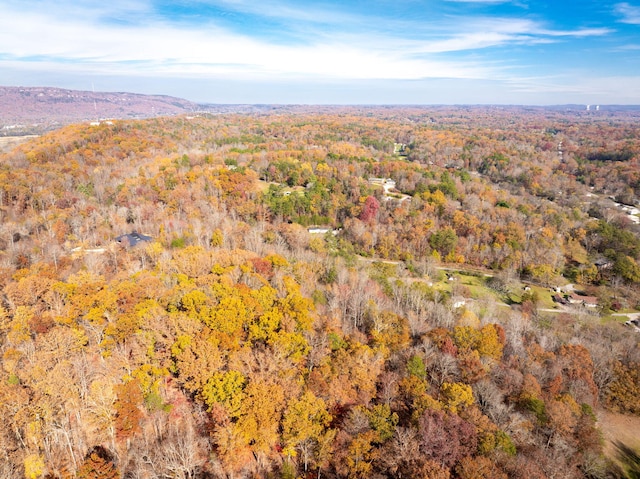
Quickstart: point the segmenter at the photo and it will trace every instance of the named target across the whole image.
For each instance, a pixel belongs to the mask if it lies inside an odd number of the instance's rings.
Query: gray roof
[[[141,242],[148,242],[152,240],[152,237],[139,233],[134,231],[134,232],[127,234],[122,235],[117,237],[116,241],[126,246],[131,247],[135,246]]]

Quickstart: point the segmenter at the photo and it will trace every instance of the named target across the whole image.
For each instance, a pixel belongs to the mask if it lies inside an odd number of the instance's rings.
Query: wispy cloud
[[[318,8],[310,4],[292,3],[276,0],[263,0],[259,2],[248,0],[210,0],[197,3],[220,6],[236,12],[255,15],[262,17],[284,19],[290,22],[298,21],[316,23],[343,24],[352,24],[363,19],[363,15],[356,15],[339,8],[333,7]]]
[[[445,59],[433,55],[451,52],[468,53],[509,44],[521,45],[550,43],[559,37],[577,37],[605,35],[609,29],[552,30],[538,22],[508,18],[447,17],[439,26],[414,24],[415,37],[408,38],[377,32],[350,31],[345,29],[326,35],[310,36],[303,42],[285,44],[260,40],[243,31],[233,31],[209,19],[193,25],[184,25],[159,16],[148,1],[128,2],[115,0],[113,8],[105,9],[104,4],[87,2],[71,16],[30,9],[26,11],[13,3],[0,8],[0,52],[14,59],[32,63],[37,61],[66,68],[74,62],[91,71],[134,75],[153,72],[171,75],[208,75],[222,77],[256,77],[368,79],[491,78],[503,74],[508,65],[480,59]],[[215,3],[240,11],[279,17],[292,23],[325,21],[358,23],[355,15],[347,13],[336,15],[319,9],[307,11],[271,0],[257,8],[254,1],[228,0]]]
[[[621,51],[625,52],[630,51],[636,51],[640,50],[640,44],[625,44],[619,46],[614,49],[617,51]]]
[[[292,0],[108,0],[56,0],[55,7],[50,0],[0,0],[0,80],[4,69],[23,70],[27,79],[41,69],[60,75],[95,74],[142,78],[205,79],[274,83],[332,82],[385,81],[436,79],[482,80],[485,84],[496,79],[534,89],[537,81],[551,92],[564,88],[573,91],[573,83],[544,79],[521,80],[520,76],[541,69],[540,58],[556,71],[565,71],[565,64],[552,65],[553,58],[578,58],[584,50],[585,62],[593,55],[635,50],[632,24],[640,24],[640,8],[626,2],[611,7],[620,20],[613,28],[599,19],[584,15],[567,15],[539,8],[531,0],[434,0],[430,2],[377,0],[365,3],[358,0],[323,0],[304,2]]]
[[[625,2],[623,3],[619,3],[614,6],[614,11],[617,15],[621,17],[620,21],[624,23],[640,25],[640,6],[635,6]]]
[[[490,70],[477,64],[438,60],[415,59],[403,52],[388,48],[366,48],[334,42],[314,43],[299,45],[274,45],[210,25],[206,28],[196,29],[151,22],[134,28],[126,25],[64,21],[37,13],[18,16],[8,14],[0,8],[0,45],[11,45],[10,55],[16,61],[21,59],[33,63],[35,57],[52,65],[58,62],[65,68],[71,62],[76,62],[93,71],[129,74],[154,71],[165,74],[182,75],[239,75],[244,77],[271,76],[303,77],[307,76],[352,79],[413,79],[433,77],[473,78],[489,76]],[[43,34],[47,39],[46,43],[41,41]]]
[[[614,32],[614,30],[610,28],[603,27],[599,28],[583,28],[572,30],[547,30],[543,29],[535,33],[552,37],[574,37],[578,38],[591,37],[603,36]]]
[[[584,28],[572,30],[556,30],[550,29],[538,22],[527,20],[514,20],[510,18],[457,18],[455,24],[464,24],[464,33],[459,33],[452,28],[450,33],[441,39],[426,42],[419,51],[431,53],[439,53],[461,51],[471,51],[494,47],[500,47],[508,44],[519,45],[534,45],[554,42],[563,37],[571,37],[575,38],[594,37],[606,35],[614,31],[608,28]]]

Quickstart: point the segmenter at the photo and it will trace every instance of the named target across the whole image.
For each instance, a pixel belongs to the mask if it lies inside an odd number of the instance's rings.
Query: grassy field
[[[391,279],[408,280],[412,282],[428,282],[431,287],[440,292],[449,295],[456,294],[477,301],[492,299],[499,305],[506,307],[521,304],[525,295],[537,297],[537,307],[539,311],[551,314],[550,319],[554,317],[554,313],[574,313],[579,312],[579,306],[561,306],[554,301],[552,291],[547,287],[523,283],[516,281],[507,288],[500,290],[490,286],[492,275],[481,271],[450,268],[440,268],[429,278],[398,278],[398,266],[402,262],[360,258],[361,260],[370,262],[374,277]],[[612,321],[623,323],[640,312],[633,309],[623,310],[616,314],[599,315],[602,323]]]
[[[473,299],[478,300],[490,297],[501,303],[507,305],[520,304],[525,293],[524,284],[518,282],[506,291],[498,291],[488,285],[489,276],[481,273],[465,271],[448,271],[447,273],[453,277],[454,281],[449,281],[446,275],[433,285],[441,290],[450,292],[458,285],[462,286],[465,293]],[[555,309],[557,305],[553,300],[549,289],[540,286],[530,285],[528,293],[537,296],[538,300],[538,308],[545,309]]]
[[[38,136],[39,135],[26,135],[24,136],[14,136],[0,137],[0,153],[8,152],[14,148],[18,145]]]
[[[606,456],[612,460],[616,460],[617,452],[615,445],[618,442],[640,451],[640,437],[637,432],[640,431],[640,417],[637,417],[624,414],[620,414],[604,410],[600,410],[597,414],[598,420],[598,425],[602,433],[604,441],[604,451]]]

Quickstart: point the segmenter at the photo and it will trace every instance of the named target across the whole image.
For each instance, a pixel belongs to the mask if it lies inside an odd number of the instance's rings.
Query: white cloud
[[[250,32],[235,32],[206,18],[190,25],[159,16],[149,0],[112,0],[108,2],[59,0],[54,8],[49,0],[29,1],[6,0],[0,3],[0,60],[0,73],[4,68],[25,71],[30,79],[45,70],[63,75],[112,75],[142,79],[151,77],[235,80],[251,82],[331,82],[373,80],[418,80],[432,78],[508,80],[516,70],[529,68],[482,51],[495,47],[533,45],[558,42],[565,38],[582,38],[607,35],[613,30],[602,28],[552,29],[542,22],[529,19],[448,16],[416,21],[412,19],[396,19],[387,22],[386,26],[367,29],[367,25],[385,21],[372,16],[291,7],[278,0],[266,0],[258,3],[247,0],[225,0],[215,3],[233,11],[277,18],[295,26],[297,35],[305,33],[298,45],[275,39],[271,42],[252,37]],[[512,79],[515,91],[573,91],[579,88],[571,83],[545,79]],[[595,84],[580,80],[585,92],[595,89]],[[331,23],[331,28],[323,29],[322,22]],[[446,53],[457,52],[456,59]],[[597,88],[605,89],[605,82]]]
[[[604,27],[599,28],[585,28],[574,30],[545,30],[543,29],[538,32],[541,35],[546,35],[552,37],[574,37],[579,38],[599,36],[603,36],[614,32],[614,30]]]
[[[620,21],[624,23],[640,25],[640,7],[632,5],[626,2],[622,3],[619,3],[614,6],[614,12],[618,15],[622,17]]]
[[[372,47],[373,43],[361,37],[360,44],[347,45],[337,41],[298,45],[273,45],[211,25],[199,29],[174,26],[151,21],[144,25],[132,26],[62,19],[41,13],[23,12],[19,15],[0,6],[0,53],[11,58],[28,62],[45,61],[50,65],[58,61],[61,69],[69,68],[72,63],[78,63],[90,71],[120,72],[134,74],[153,71],[166,74],[179,74],[259,76],[313,76],[350,79],[413,79],[433,77],[473,78],[491,76],[489,69],[472,63],[418,59],[412,57],[412,52],[395,49],[386,42],[380,41],[378,47]]]
[[[571,37],[580,38],[592,36],[601,36],[611,33],[612,30],[605,28],[599,28],[568,30],[553,30],[545,28],[537,22],[526,20],[515,20],[508,18],[469,18],[464,20],[458,19],[459,23],[465,25],[465,33],[458,33],[452,32],[447,38],[425,42],[418,51],[426,53],[439,53],[461,51],[470,51],[510,44],[526,45],[556,42],[559,37]]]

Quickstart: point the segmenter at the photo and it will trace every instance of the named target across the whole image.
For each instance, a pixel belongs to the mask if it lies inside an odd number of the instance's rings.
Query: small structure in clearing
[[[150,242],[152,239],[152,237],[133,231],[133,232],[116,237],[115,240],[122,245],[128,247],[134,247],[142,242]]]

